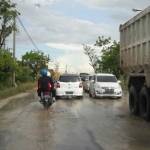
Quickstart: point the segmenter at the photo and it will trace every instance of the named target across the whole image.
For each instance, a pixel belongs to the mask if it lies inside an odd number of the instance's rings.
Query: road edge
[[[34,93],[33,90],[31,90],[29,91],[15,95],[10,97],[6,98],[0,100],[0,109],[1,109],[5,106],[10,102],[16,99],[19,99],[23,97],[27,97],[33,94]]]

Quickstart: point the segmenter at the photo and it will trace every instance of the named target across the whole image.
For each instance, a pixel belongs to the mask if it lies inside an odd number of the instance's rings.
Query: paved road
[[[37,100],[36,96],[28,98],[14,101],[0,111],[0,150],[150,150],[150,124],[145,122],[141,119],[129,115],[126,97],[120,100],[106,99],[90,99],[86,94],[83,100],[69,100],[60,100],[55,103],[49,110],[44,110],[41,104]]]

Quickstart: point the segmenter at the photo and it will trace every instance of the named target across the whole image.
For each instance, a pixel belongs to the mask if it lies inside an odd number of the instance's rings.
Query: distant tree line
[[[12,72],[15,71],[16,73],[16,80],[17,84],[26,82],[33,81],[37,79],[39,70],[42,68],[46,68],[48,67],[48,63],[50,60],[49,56],[46,55],[42,52],[33,50],[29,52],[27,52],[23,55],[21,60],[18,60],[14,61],[11,52],[5,49],[0,49],[0,89],[2,89],[5,87],[10,87],[12,84]]]

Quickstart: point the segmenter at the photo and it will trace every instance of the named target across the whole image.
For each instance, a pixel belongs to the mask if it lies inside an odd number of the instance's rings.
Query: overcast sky
[[[50,55],[52,59],[60,63],[60,68],[64,69],[67,64],[68,66],[68,70],[72,72],[90,72],[93,70],[89,65],[88,57],[84,55],[83,50],[82,44],[94,44],[98,36],[105,35],[103,36],[110,37],[114,40],[119,40],[119,25],[125,22],[133,16],[138,14],[132,11],[133,8],[142,9],[147,8],[150,4],[150,0],[11,0],[16,3],[17,3],[17,7],[21,13],[20,17],[24,25],[37,45],[39,49]],[[17,34],[17,47],[16,54],[17,52],[17,57],[21,57],[25,52],[34,49],[33,45],[31,43],[25,33],[21,28],[18,22],[19,31]]]

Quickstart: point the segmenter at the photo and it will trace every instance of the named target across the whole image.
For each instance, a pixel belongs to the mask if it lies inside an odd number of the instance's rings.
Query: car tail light
[[[55,87],[60,88],[60,83],[57,83],[57,86]]]
[[[83,86],[81,82],[79,85],[79,88],[82,88]]]

